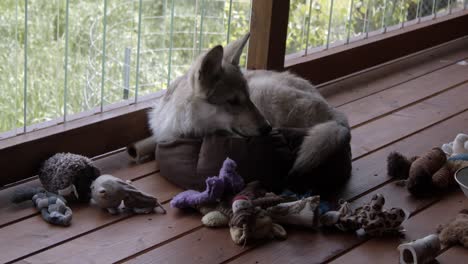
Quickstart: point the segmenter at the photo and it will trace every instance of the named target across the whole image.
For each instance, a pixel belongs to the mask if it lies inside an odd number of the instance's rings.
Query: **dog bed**
[[[288,188],[299,190],[309,189],[313,185],[314,189],[322,189],[327,186],[335,189],[337,185],[349,177],[351,169],[351,160],[349,146],[331,156],[324,164],[297,179],[292,180],[287,177],[289,171],[292,167],[303,139],[307,132],[306,129],[287,128],[274,130],[269,136],[244,138],[213,135],[198,139],[184,138],[169,142],[159,143],[156,148],[155,156],[160,168],[160,174],[171,182],[185,189],[203,190],[205,186],[205,178],[217,175],[224,160],[228,157],[234,160],[238,165],[237,170],[246,182],[258,180],[267,188],[274,191],[278,191]],[[319,184],[313,179],[321,179]],[[331,183],[328,179],[334,179]]]

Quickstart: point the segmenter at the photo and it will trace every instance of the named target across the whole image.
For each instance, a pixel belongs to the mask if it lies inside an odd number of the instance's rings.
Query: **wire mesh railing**
[[[0,139],[55,124],[70,121],[86,113],[91,114],[105,111],[117,103],[121,105],[137,103],[140,99],[152,93],[166,88],[169,82],[186,71],[195,57],[213,45],[226,43],[243,35],[249,30],[251,5],[251,0],[136,0],[102,1],[88,0],[73,1],[67,0],[35,1],[26,0],[1,0],[0,5],[0,32],[2,39],[0,46],[0,57],[3,62],[0,66],[0,135]],[[241,62],[246,62],[246,52]]]
[[[382,34],[424,21],[444,16],[467,9],[467,0],[291,0],[291,5],[289,17],[286,53],[290,58],[322,51],[336,46],[345,45],[355,41],[362,40],[374,35]]]
[[[186,71],[195,57],[205,50],[217,44],[224,44],[245,34],[249,29],[252,4],[250,0],[87,0],[74,1],[66,0],[37,1],[25,0],[1,0],[0,5],[0,34],[2,38],[0,45],[0,114],[0,139],[55,124],[69,121],[87,114],[100,113],[117,105],[137,103],[141,98],[167,87],[172,80]],[[435,19],[467,8],[468,0],[291,0],[286,48],[288,56],[302,56],[398,29],[427,20]],[[244,51],[241,63],[245,64],[248,51]]]

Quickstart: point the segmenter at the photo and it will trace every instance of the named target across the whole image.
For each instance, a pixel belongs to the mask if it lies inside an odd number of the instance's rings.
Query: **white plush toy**
[[[100,207],[108,210],[109,213],[116,214],[119,212],[119,207],[123,201],[125,208],[129,209],[138,214],[154,212],[154,208],[158,207],[162,209],[163,213],[167,212],[158,201],[156,198],[139,190],[132,185],[122,180],[111,175],[101,175],[91,185],[92,198],[96,203]]]
[[[454,141],[446,144],[443,144],[442,149],[448,156],[452,156],[460,154],[468,154],[468,135],[461,133],[455,137]]]

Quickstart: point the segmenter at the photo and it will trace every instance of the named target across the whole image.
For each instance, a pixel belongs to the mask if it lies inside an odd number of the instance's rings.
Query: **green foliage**
[[[69,0],[67,83],[65,87],[66,0],[34,1],[28,0],[28,33],[25,29],[25,0],[1,0],[0,5],[0,34],[2,38],[0,45],[0,133],[24,125],[24,103],[26,103],[26,126],[63,117],[66,108],[69,116],[86,111],[99,111],[102,97],[104,107],[128,98],[132,103],[136,94],[139,0],[107,0],[106,34],[104,43],[104,0]],[[142,13],[138,96],[143,96],[166,87],[169,82],[186,71],[192,62],[202,51],[219,44],[225,45],[229,40],[234,40],[245,34],[249,29],[251,2],[246,0],[142,0]],[[330,21],[330,0],[291,0],[287,42],[287,54],[325,45],[328,37],[331,43],[362,35],[365,30],[371,31],[380,29],[384,23],[389,26],[415,18],[418,0],[353,0],[353,9],[349,20],[351,0],[335,0]],[[431,14],[433,0],[422,0],[422,15]],[[25,53],[24,40],[27,36],[27,79],[24,75]],[[447,0],[438,0],[436,10],[447,9]],[[129,87],[124,87],[124,71],[129,68]],[[124,57],[126,48],[131,55],[126,68]],[[240,63],[245,64],[247,55],[245,51]],[[103,66],[103,45],[105,45],[104,71]],[[23,91],[27,80],[27,92]],[[457,5],[463,2],[458,0]]]

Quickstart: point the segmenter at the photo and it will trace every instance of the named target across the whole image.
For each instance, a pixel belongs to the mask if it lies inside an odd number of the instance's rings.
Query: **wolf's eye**
[[[236,98],[232,98],[228,100],[227,99],[227,103],[234,106],[236,105],[240,105],[240,101],[239,98],[235,97]]]

